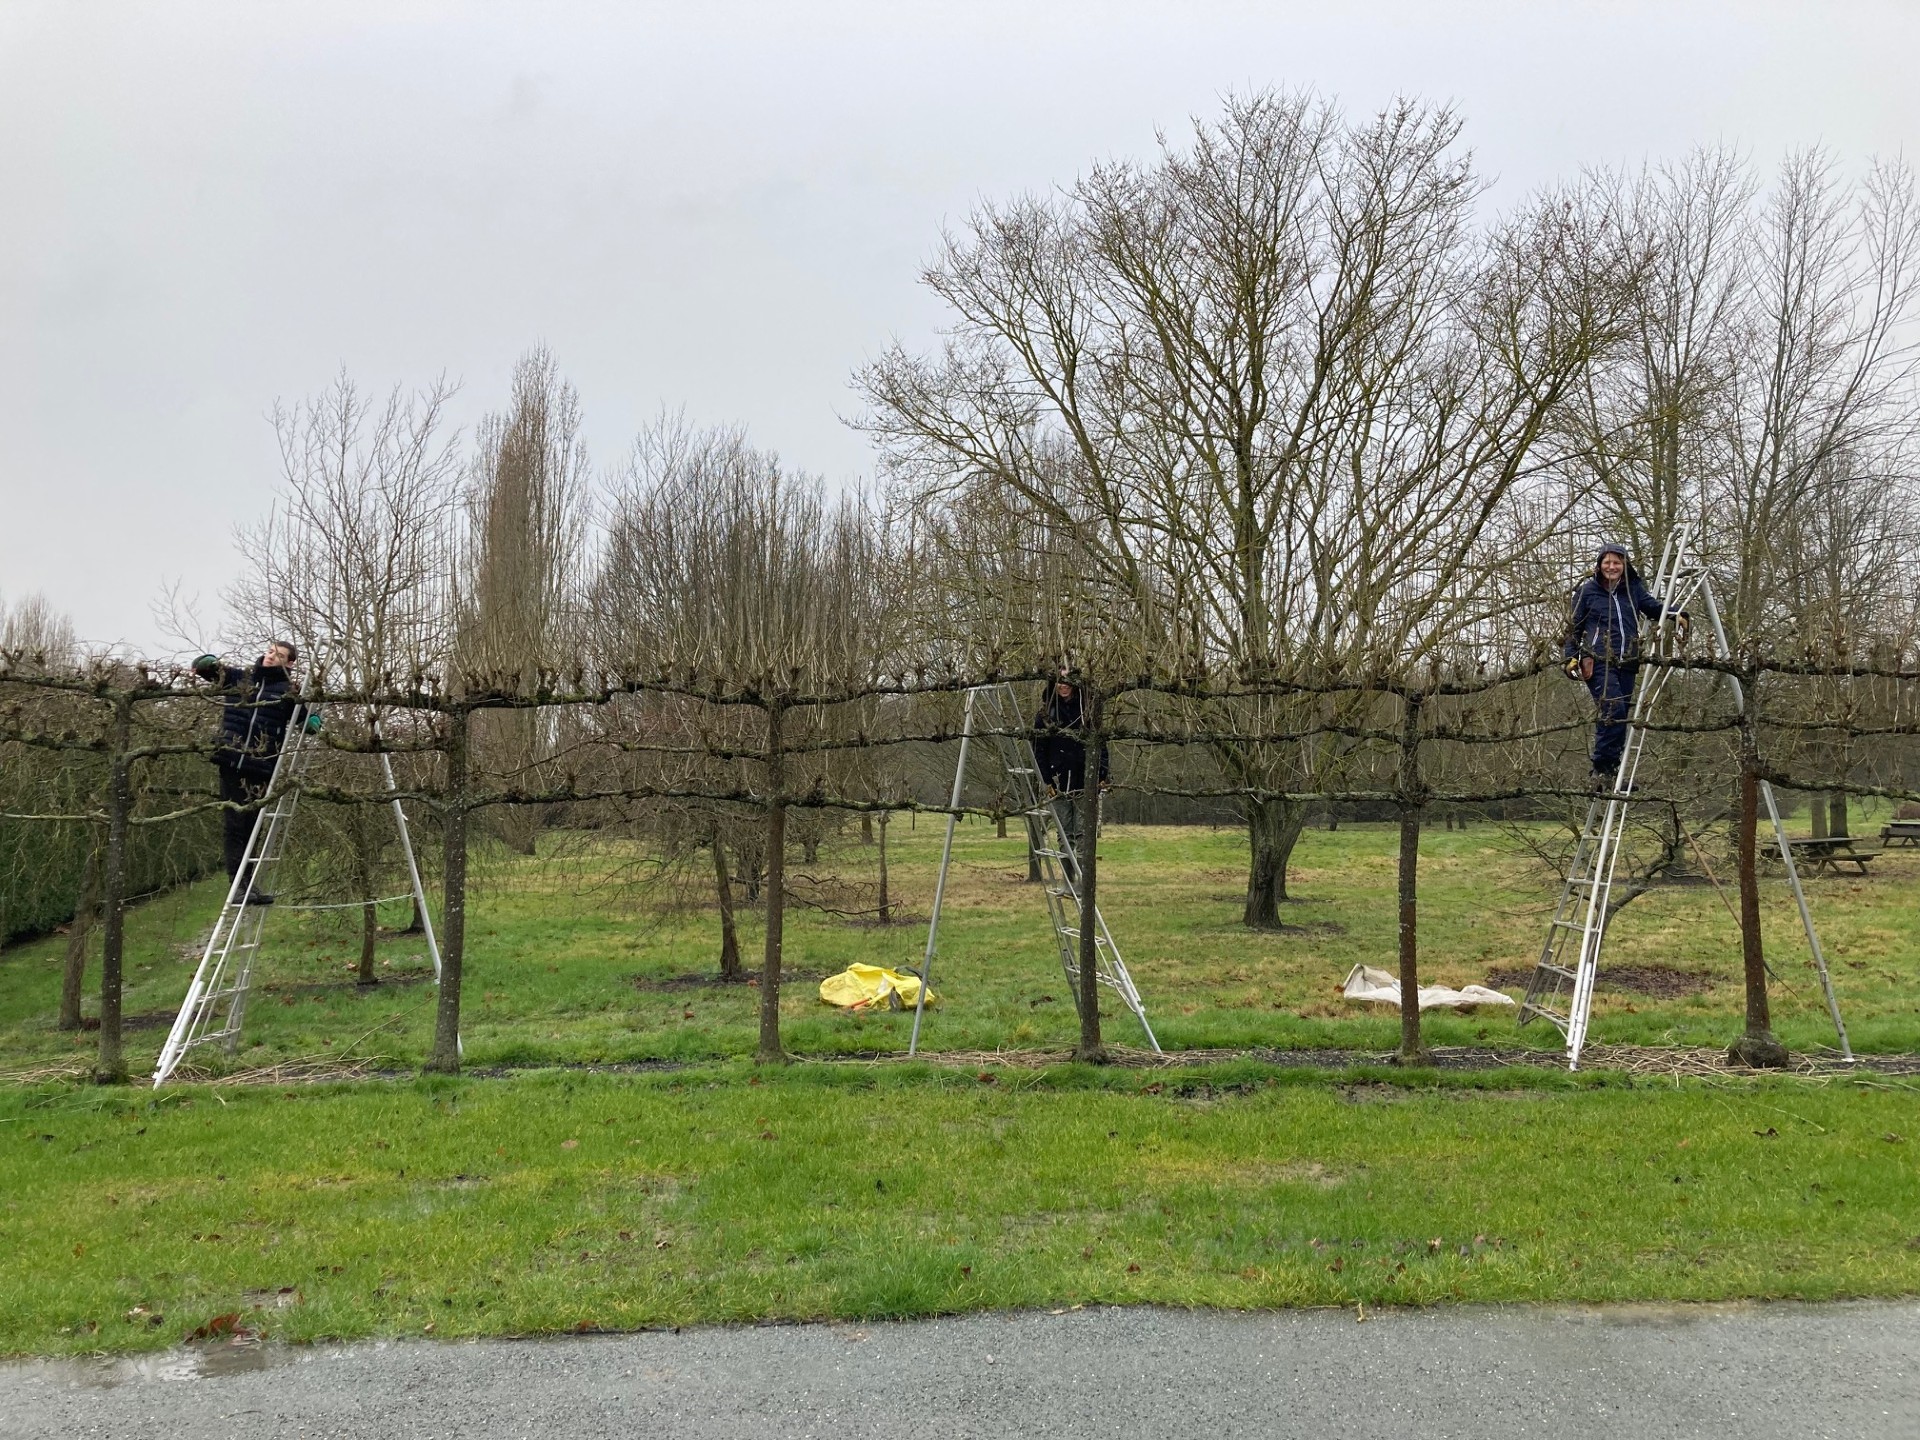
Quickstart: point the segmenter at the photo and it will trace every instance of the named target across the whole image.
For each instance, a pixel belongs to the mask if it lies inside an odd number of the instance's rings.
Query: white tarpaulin
[[[1342,990],[1347,999],[1391,1005],[1398,1009],[1401,1002],[1399,979],[1390,972],[1373,967],[1355,966],[1346,979]],[[1482,1004],[1513,1006],[1516,1002],[1507,995],[1480,985],[1470,985],[1458,990],[1436,985],[1420,987],[1419,1006],[1422,1011],[1433,1008],[1467,1008]]]

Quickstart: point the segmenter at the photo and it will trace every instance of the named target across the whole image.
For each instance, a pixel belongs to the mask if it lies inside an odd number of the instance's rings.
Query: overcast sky
[[[245,569],[232,530],[265,512],[278,478],[268,410],[321,389],[342,368],[367,387],[455,378],[463,427],[500,402],[516,355],[544,341],[580,391],[596,463],[617,465],[638,428],[666,405],[702,421],[738,421],[792,464],[842,481],[868,472],[871,454],[840,418],[854,410],[848,375],[894,337],[925,344],[940,318],[915,278],[941,230],[983,198],[1070,182],[1092,158],[1143,154],[1232,89],[1310,86],[1366,111],[1403,92],[1457,103],[1497,205],[1586,165],[1633,165],[1731,139],[1769,166],[1789,148],[1823,142],[1851,167],[1920,140],[1920,3],[1799,3],[1461,3],[997,3],[453,4],[0,2],[0,597],[42,592],[93,641],[165,646],[148,606],[167,580],[199,595],[212,632],[219,590]]]

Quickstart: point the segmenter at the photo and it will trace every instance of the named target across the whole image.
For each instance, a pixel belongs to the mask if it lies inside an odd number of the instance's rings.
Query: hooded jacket
[[[1086,783],[1086,745],[1076,732],[1084,732],[1085,721],[1080,690],[1076,687],[1068,697],[1059,696],[1054,686],[1050,685],[1032,726],[1037,733],[1033,743],[1034,754],[1043,782],[1062,795],[1082,790]],[[1103,749],[1099,779],[1103,782],[1110,778],[1107,752]]]
[[[226,695],[213,756],[214,763],[252,779],[270,780],[297,705],[298,690],[284,666],[263,666],[257,662],[246,670],[220,664],[216,675],[208,675]]]
[[[1662,600],[1651,593],[1621,547],[1608,545],[1597,554],[1593,576],[1584,580],[1575,592],[1562,652],[1564,658],[1589,657],[1618,666],[1639,663],[1640,616],[1657,622],[1665,607]],[[1600,564],[1608,553],[1621,555],[1626,568],[1616,587],[1609,589],[1601,572]]]

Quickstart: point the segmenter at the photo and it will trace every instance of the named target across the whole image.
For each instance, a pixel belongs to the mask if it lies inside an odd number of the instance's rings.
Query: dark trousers
[[[1063,868],[1069,880],[1077,885],[1079,874],[1079,859],[1081,855],[1081,833],[1080,796],[1078,792],[1068,792],[1053,799],[1050,803],[1058,821],[1067,858],[1063,862]]]
[[[1597,717],[1591,758],[1592,770],[1610,776],[1618,772],[1627,735],[1627,725],[1635,679],[1635,670],[1596,659],[1592,676],[1585,681],[1596,706]]]
[[[225,867],[230,879],[238,875],[259,813],[255,810],[222,810],[222,824]],[[224,764],[216,767],[220,800],[233,804],[248,805],[258,802],[266,792],[267,781],[253,780]]]

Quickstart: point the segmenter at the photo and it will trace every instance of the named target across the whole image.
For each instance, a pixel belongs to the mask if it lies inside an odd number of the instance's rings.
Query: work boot
[[[275,902],[274,895],[254,889],[250,889],[241,903],[246,906],[272,906]]]

